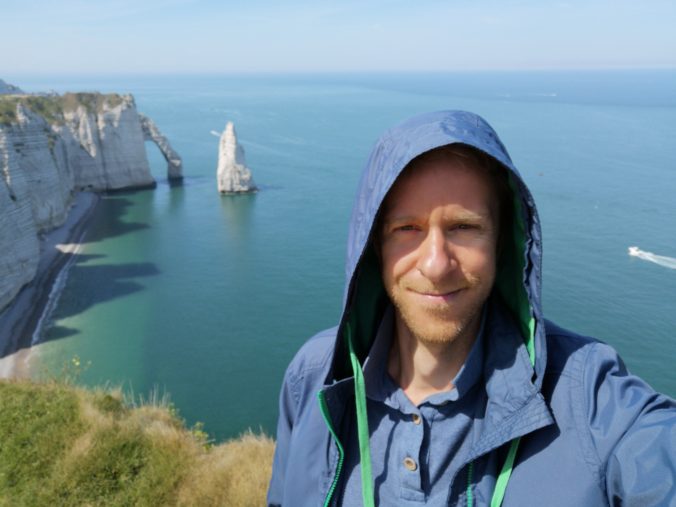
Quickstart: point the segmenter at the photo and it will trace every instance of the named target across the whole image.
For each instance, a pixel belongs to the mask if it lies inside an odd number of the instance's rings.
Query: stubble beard
[[[481,282],[477,279],[472,279],[468,290],[477,291],[473,298],[468,301],[458,302],[457,306],[452,304],[448,306],[435,304],[426,305],[413,303],[407,299],[405,290],[400,289],[391,291],[390,298],[400,319],[414,338],[424,344],[435,345],[449,344],[463,339],[472,340],[476,337],[466,334],[478,331],[477,324],[480,318],[483,306],[491,290],[481,289]],[[462,294],[461,298],[470,294]]]

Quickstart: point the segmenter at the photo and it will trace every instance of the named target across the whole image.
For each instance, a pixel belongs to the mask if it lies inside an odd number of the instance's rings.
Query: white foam
[[[672,269],[676,269],[676,258],[665,256],[657,255],[651,252],[644,251],[640,250],[637,246],[629,246],[628,251],[629,255],[657,264],[661,266],[666,267]]]

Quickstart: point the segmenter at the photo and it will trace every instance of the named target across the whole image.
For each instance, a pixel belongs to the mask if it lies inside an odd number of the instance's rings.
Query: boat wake
[[[676,269],[676,258],[666,256],[662,256],[654,254],[655,253],[640,250],[637,246],[629,246],[628,251],[629,255],[657,264],[661,266],[666,267],[672,269]]]

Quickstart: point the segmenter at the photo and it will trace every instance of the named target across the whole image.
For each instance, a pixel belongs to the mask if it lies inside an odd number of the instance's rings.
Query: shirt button
[[[415,471],[417,468],[417,464],[414,459],[410,457],[406,457],[403,461],[405,467],[410,471]]]
[[[413,414],[412,415],[412,420],[414,424],[419,425],[421,422],[421,418],[419,414],[415,413]]]

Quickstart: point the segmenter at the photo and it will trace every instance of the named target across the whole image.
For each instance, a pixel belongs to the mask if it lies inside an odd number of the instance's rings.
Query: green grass
[[[248,506],[263,505],[270,474],[274,444],[269,437],[247,433],[240,438],[218,445],[209,445],[200,427],[188,429],[170,407],[147,405],[133,408],[125,403],[120,392],[112,390],[87,390],[58,382],[0,381],[0,506],[124,506],[128,505],[155,506]]]
[[[4,95],[0,95],[0,125],[9,125],[16,121],[16,110],[17,104],[20,100],[20,98],[15,96]]]
[[[30,499],[36,491],[41,489],[44,478],[52,474],[55,464],[64,456],[66,451],[85,430],[85,426],[77,414],[78,400],[76,394],[62,386],[0,383],[0,502],[9,505],[30,504]],[[6,502],[11,498],[17,502]],[[11,491],[10,497],[5,495]]]
[[[0,125],[9,125],[16,122],[16,108],[18,103],[24,104],[27,108],[43,117],[48,123],[60,125],[64,123],[63,112],[74,111],[82,105],[89,114],[99,114],[104,111],[104,106],[111,108],[120,105],[124,99],[118,94],[103,94],[92,92],[83,92],[81,93],[66,93],[62,95],[0,95]]]

